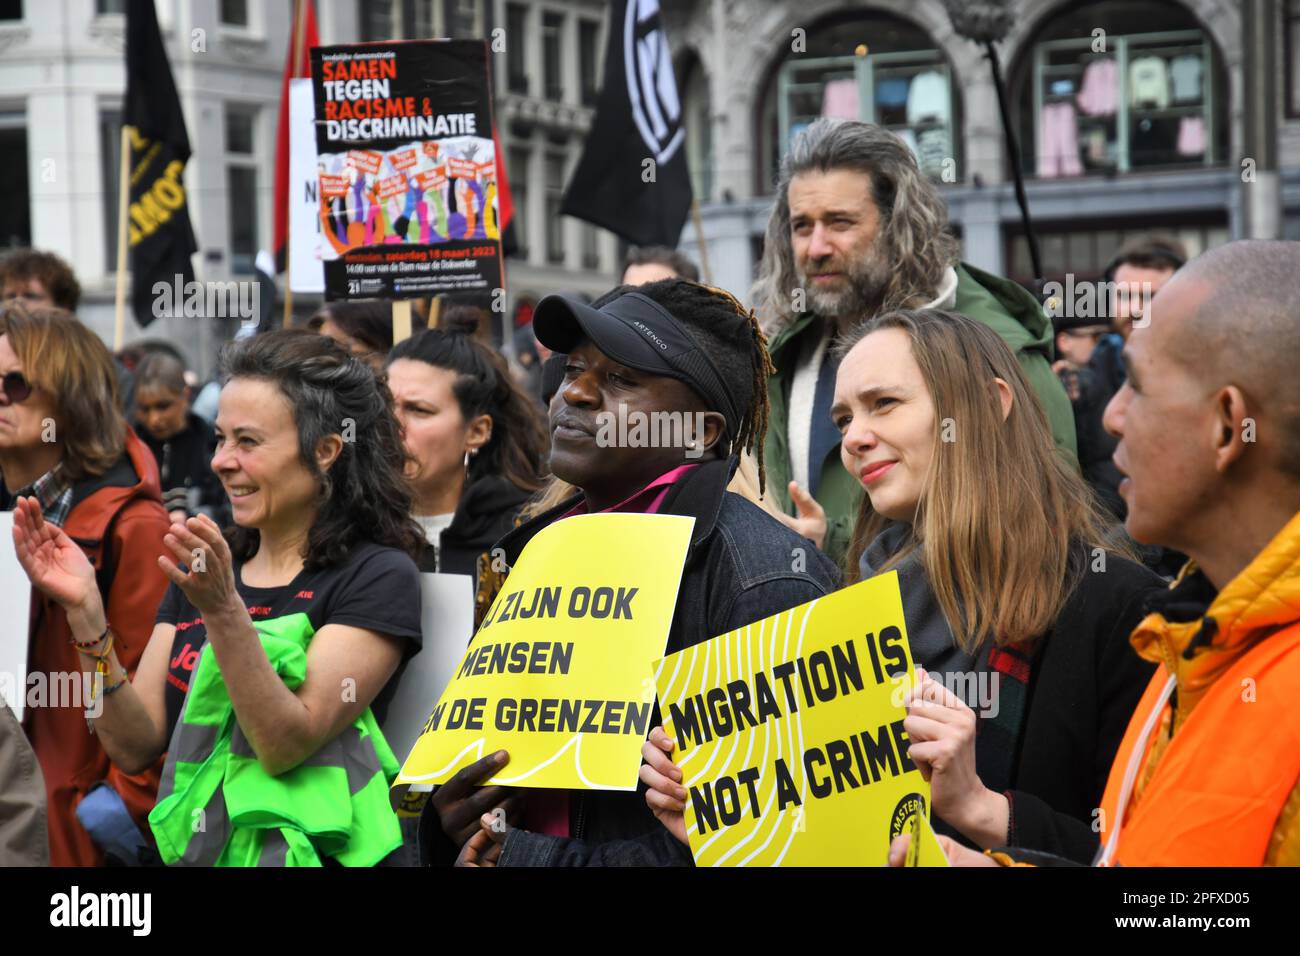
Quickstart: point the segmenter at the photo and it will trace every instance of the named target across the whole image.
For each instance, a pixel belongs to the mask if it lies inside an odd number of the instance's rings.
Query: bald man
[[[1192,558],[1168,592],[1160,595],[1130,639],[1138,654],[1161,665],[1133,717],[1114,763],[1098,817],[1103,844],[1098,864],[1134,866],[1300,866],[1300,490],[1300,242],[1241,241],[1208,252],[1181,268],[1153,299],[1149,326],[1135,327],[1123,352],[1128,379],[1106,409],[1105,426],[1119,439],[1114,460],[1124,477],[1119,489],[1128,506],[1126,528],[1139,542],[1171,546]],[[1017,850],[986,857],[947,843],[952,862],[972,865],[1047,860]],[[901,860],[902,838],[891,849],[891,863]]]

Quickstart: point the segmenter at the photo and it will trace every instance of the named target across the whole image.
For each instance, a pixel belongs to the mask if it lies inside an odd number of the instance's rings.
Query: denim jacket
[[[840,586],[840,574],[833,562],[806,539],[785,527],[756,505],[725,489],[737,462],[735,458],[706,462],[686,474],[670,489],[658,512],[696,518],[665,652],[672,653],[831,593]],[[555,837],[514,829],[508,837],[498,865],[534,866],[639,865],[690,864],[690,854],[655,819],[644,799],[644,786],[634,791],[573,791],[570,800],[570,838]],[[531,537],[574,507],[576,497],[514,529],[497,544],[512,564]],[[438,842],[449,845],[430,806],[420,827],[427,855],[442,856],[430,844]]]

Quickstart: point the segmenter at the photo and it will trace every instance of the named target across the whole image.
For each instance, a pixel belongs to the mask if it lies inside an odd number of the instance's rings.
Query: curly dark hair
[[[592,306],[599,308],[624,294],[639,292],[663,307],[684,326],[686,331],[710,357],[742,412],[737,434],[728,436],[733,454],[749,451],[757,457],[760,493],[766,488],[763,449],[769,414],[767,380],[774,372],[764,335],[752,310],[746,310],[734,296],[722,289],[679,278],[669,278],[638,286],[622,285],[600,297]]]
[[[486,413],[492,420],[492,432],[488,441],[470,461],[467,486],[487,475],[500,475],[523,491],[533,492],[541,487],[546,469],[547,435],[537,403],[516,384],[503,358],[468,334],[431,328],[397,344],[388,356],[387,366],[400,359],[420,361],[456,374],[452,390],[465,421]]]
[[[225,346],[220,357],[222,384],[237,378],[259,379],[275,385],[288,401],[298,432],[300,461],[322,481],[324,492],[304,549],[304,565],[309,571],[340,565],[356,545],[367,542],[397,548],[414,557],[424,548],[424,535],[411,518],[412,498],[402,471],[408,461],[389,390],[367,367],[328,338],[302,329],[276,330]],[[226,532],[234,558],[245,562],[256,553],[260,537],[257,529],[233,527]],[[313,455],[321,440],[331,435],[344,435],[350,431],[355,440],[345,440],[339,456],[325,474],[320,471]]]
[[[81,288],[73,270],[66,261],[54,253],[27,248],[21,248],[0,256],[0,285],[9,282],[22,282],[32,279],[40,280],[55,306],[74,313],[80,304]]]

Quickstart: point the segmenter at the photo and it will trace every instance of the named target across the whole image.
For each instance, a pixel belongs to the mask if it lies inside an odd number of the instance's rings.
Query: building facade
[[[1243,236],[1300,236],[1300,3],[1251,0],[1016,0],[1014,27],[998,47],[1020,152],[1012,157],[1005,144],[991,68],[982,48],[956,33],[940,0],[805,0],[759,4],[721,0],[667,2],[663,11],[686,101],[688,149],[715,281],[739,293],[748,290],[754,276],[780,158],[793,135],[818,115],[853,117],[884,124],[907,140],[945,195],[967,262],[1030,283],[1033,277],[1012,184],[1012,162],[1022,168],[1045,276],[1097,276],[1125,236],[1156,228],[1179,235],[1192,252]],[[698,238],[689,224],[682,237],[683,251],[697,252]]]
[[[553,291],[604,292],[617,278],[619,248],[613,235],[557,213],[562,191],[579,157],[600,82],[604,43],[604,4],[599,0],[329,0],[315,4],[322,44],[436,36],[481,37],[492,43],[496,114],[517,210],[518,253],[506,262],[507,307]],[[0,0],[0,192],[0,249],[27,245],[56,252],[71,262],[83,287],[82,319],[112,341],[120,116],[125,85],[123,0],[69,0],[65,3]],[[157,0],[156,6],[194,153],[184,175],[199,252],[193,260],[200,281],[231,281],[250,276],[257,253],[272,246],[275,153],[281,82],[291,28],[292,0]],[[233,331],[227,324],[166,317],[142,329],[129,319],[127,340],[163,336],[180,344],[201,376],[210,374],[217,346]],[[310,310],[320,298],[294,296],[297,311]]]
[[[1175,232],[1195,251],[1245,235],[1300,235],[1300,0],[1016,0],[1014,25],[1000,48],[1020,152],[1006,149],[990,67],[981,49],[955,32],[941,0],[660,0],[685,111],[686,145],[712,281],[744,296],[754,278],[779,161],[790,138],[817,115],[852,116],[880,123],[904,136],[946,197],[969,263],[1028,282],[1033,278],[1011,182],[1013,162],[1023,170],[1046,277],[1097,275],[1125,235],[1153,228]],[[555,290],[600,294],[616,282],[622,248],[614,235],[557,213],[564,189],[580,155],[602,79],[608,4],[597,0],[317,0],[322,43],[437,36],[483,37],[491,44],[496,115],[515,204],[519,251],[506,260],[506,326],[520,305]],[[56,251],[72,262],[85,289],[82,317],[108,339],[112,336],[118,137],[124,83],[124,0],[0,0],[0,247],[27,245]],[[249,275],[256,253],[272,245],[274,157],[281,79],[290,30],[292,0],[157,0],[156,5],[195,152],[185,175],[199,251],[193,263],[199,280],[222,281]],[[200,374],[210,373],[216,348],[231,329],[178,317],[128,329],[128,338],[162,335],[183,345]],[[688,220],[681,248],[699,259],[700,234]],[[296,296],[300,312],[316,303]]]

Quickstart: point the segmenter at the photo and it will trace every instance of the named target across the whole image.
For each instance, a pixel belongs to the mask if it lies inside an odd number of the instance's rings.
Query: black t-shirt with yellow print
[[[419,572],[411,558],[400,550],[369,543],[357,546],[342,565],[314,571],[303,570],[287,585],[267,589],[243,584],[240,562],[234,566],[237,588],[254,623],[304,613],[315,633],[328,624],[355,626],[395,639],[404,645],[403,663],[371,704],[377,720],[382,722],[406,663],[422,646]],[[155,621],[176,626],[167,674],[166,699],[169,738],[181,713],[184,699],[207,635],[201,614],[174,583],[167,589]]]

